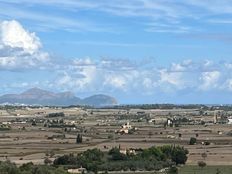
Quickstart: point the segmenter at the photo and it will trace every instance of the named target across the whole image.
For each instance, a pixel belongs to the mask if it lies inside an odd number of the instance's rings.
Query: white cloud
[[[76,59],[72,61],[69,65],[60,66],[60,69],[62,72],[58,74],[58,76],[56,82],[58,85],[59,86],[64,89],[74,89],[80,91],[91,90],[89,89],[93,88],[97,86],[94,86],[95,80],[99,80],[99,76],[96,65],[95,64],[91,59],[87,58],[85,59]]]
[[[139,92],[141,94],[152,94],[158,91],[166,93],[176,93],[183,90],[193,89],[197,91],[221,90],[230,91],[232,90],[231,80],[232,78],[232,73],[229,73],[230,69],[229,68],[230,63],[218,63],[210,61],[195,62],[191,60],[185,60],[182,62],[176,63],[178,62],[173,63],[169,66],[164,68],[160,68],[155,65],[143,67],[141,62],[136,63],[128,60],[122,61],[124,60],[108,59],[96,60],[89,58],[83,59],[76,59],[66,67],[61,67],[63,73],[58,74],[56,83],[64,89],[81,92],[95,92],[100,91],[117,92],[119,91],[127,93]]]
[[[14,20],[12,21],[3,21],[0,25],[1,26],[0,33],[0,40],[2,45],[4,46],[8,46],[12,48],[20,48],[22,49],[27,53],[33,54],[34,53],[41,47],[41,44],[39,38],[34,34],[36,33],[31,33],[25,30],[20,23]]]
[[[218,87],[218,82],[220,78],[221,73],[218,71],[214,71],[210,72],[202,72],[201,76],[200,77],[200,81],[202,82],[199,86],[199,87],[201,90],[205,90],[212,89]]]
[[[97,91],[106,90],[110,91],[119,90],[126,91],[133,88],[137,85],[139,76],[139,70],[135,70],[127,65],[130,63],[127,61],[123,62],[123,60],[113,60],[107,59],[109,60],[103,59],[98,61],[88,58],[84,59],[76,59],[70,63],[69,67],[64,68],[62,73],[58,75],[57,79],[58,87],[60,84],[63,88],[68,87],[72,90],[75,89],[79,91]],[[120,69],[119,67],[120,64]]]
[[[160,70],[160,83],[168,83],[177,87],[178,88],[182,88],[183,82],[181,78],[182,74],[181,72],[177,72],[167,71],[167,69],[164,69]]]
[[[112,76],[106,76],[105,80],[103,85],[109,85],[113,87],[118,89],[125,90],[126,86],[126,79],[122,76],[114,75],[110,75]]]
[[[0,70],[12,70],[28,68],[34,67],[41,68],[39,65],[44,65],[49,61],[49,57],[48,53],[41,51],[42,44],[41,43],[39,39],[36,35],[35,33],[32,33],[24,29],[22,25],[18,22],[14,20],[10,21],[4,21],[0,23]]]

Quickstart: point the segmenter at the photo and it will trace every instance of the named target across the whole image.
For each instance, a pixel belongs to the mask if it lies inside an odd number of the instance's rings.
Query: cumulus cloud
[[[41,44],[39,38],[34,34],[36,33],[30,33],[25,30],[19,22],[12,20],[14,21],[3,21],[1,24],[1,41],[4,46],[8,46],[12,48],[21,48],[26,52],[32,54],[38,50],[41,46]]]
[[[213,71],[211,72],[203,72],[200,77],[200,81],[202,82],[199,87],[200,89],[204,90],[213,89],[211,88],[216,88],[218,85],[218,81],[220,77],[220,74],[222,74],[218,71]]]
[[[35,67],[39,65],[41,65],[49,60],[49,56],[48,53],[41,51],[42,44],[41,44],[40,40],[36,35],[35,33],[32,33],[23,28],[23,26],[17,21],[14,20],[10,21],[4,21],[0,23],[0,70],[6,69],[9,70],[13,70],[18,69]]]
[[[128,62],[129,61],[125,60],[124,64],[122,59],[117,63],[122,65],[120,68],[115,68],[116,64],[115,60],[108,59],[96,60],[87,58],[85,59],[76,59],[69,63],[69,65],[61,68],[61,72],[58,74],[56,82],[58,83],[58,85],[65,89],[69,88],[84,92],[87,91],[106,91],[104,90],[110,91],[119,90],[126,91],[132,87],[136,85],[136,80],[139,76],[139,70],[131,69],[133,68],[128,69]]]
[[[192,60],[186,60],[179,62],[172,63],[168,67],[160,68],[155,64],[149,67],[143,66],[141,62],[137,63],[127,60],[118,60],[118,66],[115,59],[104,59],[98,60],[89,58],[73,60],[67,67],[63,68],[63,71],[58,75],[55,83],[63,89],[81,92],[90,92],[94,93],[101,91],[112,93],[116,92],[129,93],[138,93],[146,95],[151,95],[157,93],[178,93],[182,91],[193,93],[195,92],[215,90],[222,91],[232,91],[232,73],[229,73],[230,69],[230,62],[224,63],[210,62],[206,60],[201,62],[195,62]]]

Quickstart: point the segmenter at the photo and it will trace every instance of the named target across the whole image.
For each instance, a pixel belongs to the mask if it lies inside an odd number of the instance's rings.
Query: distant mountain
[[[36,105],[45,105],[60,106],[79,105],[83,105],[100,106],[113,105],[117,104],[117,103],[116,99],[110,96],[99,94],[101,95],[94,95],[83,99],[79,99],[81,98],[75,96],[72,92],[68,92],[56,93],[40,89],[41,88],[32,88],[20,94],[8,94],[0,96],[0,104],[6,103],[15,104]]]

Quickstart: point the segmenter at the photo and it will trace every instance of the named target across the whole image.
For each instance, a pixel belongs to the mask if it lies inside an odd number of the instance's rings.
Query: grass
[[[179,174],[232,174],[232,166],[207,166],[201,169],[200,167],[196,166],[185,166],[181,168],[180,169],[178,173]]]

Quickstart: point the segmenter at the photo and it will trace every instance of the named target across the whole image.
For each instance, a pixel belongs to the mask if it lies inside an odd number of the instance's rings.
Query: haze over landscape
[[[128,1],[120,0],[110,1],[102,0],[96,1],[90,0],[72,1],[74,0],[59,1],[34,0],[10,1],[0,0],[0,64],[1,82],[0,95],[15,93],[21,93],[26,90],[36,87],[56,93],[67,91],[71,91],[77,96],[83,98],[97,94],[103,94],[115,97],[120,104],[165,103],[179,103],[230,104],[232,100],[232,91],[231,32],[232,2],[227,0],[204,1],[198,0],[180,1],[162,0],[140,0]]]

